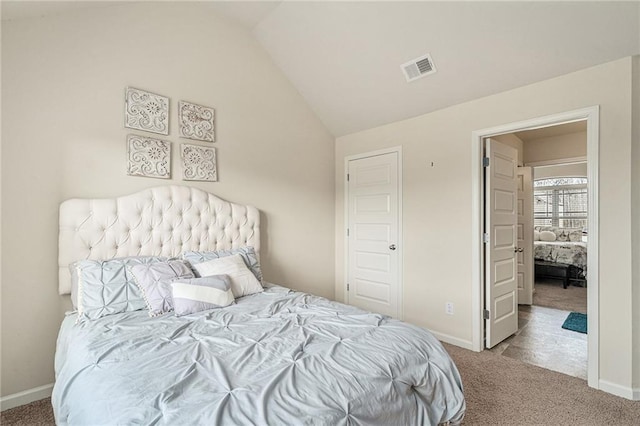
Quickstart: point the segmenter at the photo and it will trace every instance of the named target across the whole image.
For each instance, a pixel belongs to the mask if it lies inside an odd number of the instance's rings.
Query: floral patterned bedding
[[[581,242],[557,241],[552,242],[534,241],[534,259],[550,262],[572,265],[577,268],[578,278],[586,279],[587,273],[587,242]]]

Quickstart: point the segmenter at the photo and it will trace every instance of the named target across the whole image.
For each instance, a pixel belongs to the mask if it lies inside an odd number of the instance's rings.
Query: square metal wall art
[[[133,176],[139,176],[168,179],[171,175],[170,160],[171,162],[171,143],[163,140],[131,134],[127,136],[128,151],[127,149],[128,161],[127,174]]]
[[[169,135],[169,98],[156,94],[127,86],[125,93],[125,127],[165,135]]]
[[[179,121],[180,137],[197,140],[211,142],[215,142],[214,129],[214,109],[180,100],[178,109]]]
[[[181,153],[183,168],[183,180],[190,181],[217,181],[216,155],[215,148],[206,147],[195,145],[185,144],[181,144]]]

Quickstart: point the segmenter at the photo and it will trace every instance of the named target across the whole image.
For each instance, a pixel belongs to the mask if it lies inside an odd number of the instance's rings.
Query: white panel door
[[[533,301],[534,266],[533,253],[533,194],[532,171],[532,167],[517,167],[518,186],[517,223],[517,260],[518,304],[531,305]]]
[[[488,240],[485,246],[485,308],[488,312],[485,325],[486,335],[486,345],[489,349],[516,332],[518,328],[516,248],[517,234],[517,149],[501,144],[494,140],[488,139],[485,144],[485,157],[489,157],[489,164],[485,169],[485,232]]]
[[[347,303],[371,311],[395,317],[399,316],[398,308],[399,304],[398,236],[399,224],[398,191],[398,152],[390,153],[348,161],[348,275],[347,279],[348,295]]]

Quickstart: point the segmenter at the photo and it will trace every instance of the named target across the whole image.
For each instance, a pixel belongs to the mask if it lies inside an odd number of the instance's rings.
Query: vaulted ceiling
[[[251,31],[333,134],[339,136],[424,114],[456,104],[529,84],[628,56],[640,54],[640,2],[580,2],[576,1],[556,2],[397,2],[262,1],[256,2],[207,2],[208,6],[238,22]],[[408,83],[401,70],[401,64],[430,53],[437,69],[436,73]],[[33,14],[33,9],[23,5],[6,8],[3,1],[3,19],[9,14],[23,16]],[[69,2],[60,3],[61,11],[69,7]],[[51,2],[39,2],[51,9]]]
[[[246,14],[241,17],[261,43],[334,135],[338,136],[427,113],[456,104],[586,68],[620,58],[640,53],[640,3],[636,2],[368,2],[285,2],[274,3],[257,21],[251,21]],[[436,73],[407,84],[400,65],[430,52],[437,69]],[[226,14],[247,12],[249,4],[224,4]]]

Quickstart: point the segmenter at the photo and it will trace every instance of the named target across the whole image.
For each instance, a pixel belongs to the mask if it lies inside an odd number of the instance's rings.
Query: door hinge
[[[482,238],[484,244],[485,242],[485,244],[489,242],[489,237],[488,233],[483,233],[483,237]]]
[[[347,291],[351,290],[350,289],[350,286],[348,282],[347,284]]]
[[[490,314],[489,310],[484,309],[486,310],[483,311],[483,318],[487,320],[490,319]]]
[[[350,174],[347,174],[347,181],[350,181]]]
[[[347,228],[347,236],[351,235],[350,234],[349,228]]]
[[[489,157],[483,157],[482,163],[483,167],[489,167],[490,163],[490,161]]]

